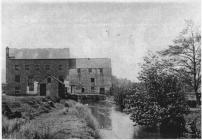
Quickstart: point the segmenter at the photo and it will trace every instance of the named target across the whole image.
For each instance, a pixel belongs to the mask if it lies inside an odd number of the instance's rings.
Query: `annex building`
[[[50,96],[57,96],[64,97],[66,92],[73,94],[106,94],[109,92],[112,85],[111,80],[112,71],[111,68],[111,58],[70,58],[69,49],[22,49],[8,48],[7,46],[6,51],[6,94],[11,95],[23,95],[27,94],[31,95]]]

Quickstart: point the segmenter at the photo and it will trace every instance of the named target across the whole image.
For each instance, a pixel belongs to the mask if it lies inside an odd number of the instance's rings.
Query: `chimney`
[[[7,45],[6,50],[6,58],[9,58],[9,47]]]

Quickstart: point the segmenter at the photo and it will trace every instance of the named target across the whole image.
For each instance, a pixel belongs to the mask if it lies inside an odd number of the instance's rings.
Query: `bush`
[[[79,103],[78,102],[75,106],[76,112],[77,110],[76,116],[77,114],[77,117],[85,119],[86,122],[88,126],[94,130],[98,129],[98,123],[94,116],[92,114],[89,108]]]
[[[48,139],[52,137],[52,135],[50,131],[50,129],[48,125],[48,124],[40,122],[30,122],[28,123],[24,124],[26,125],[21,126],[21,128],[17,134],[16,133],[16,138],[20,139],[24,138],[22,139]]]
[[[12,137],[13,133],[19,130],[21,125],[25,123],[26,122],[25,120],[20,118],[12,119],[8,119],[7,117],[3,116],[2,117],[2,136],[3,138],[7,138]]]

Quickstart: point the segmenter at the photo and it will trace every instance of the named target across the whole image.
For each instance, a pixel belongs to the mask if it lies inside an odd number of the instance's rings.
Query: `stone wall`
[[[92,59],[76,59],[76,69],[70,69],[69,73],[70,79],[70,86],[72,86],[72,92],[89,94],[92,93],[100,93],[100,88],[104,88],[105,92],[105,93],[109,92],[111,85],[111,63],[110,59],[106,58],[98,58],[100,59],[94,58],[90,58]],[[95,79],[94,80],[94,82],[91,81],[91,78]],[[93,87],[94,89],[91,88]],[[82,89],[83,87],[83,91]]]
[[[28,78],[29,76],[33,76],[33,81],[37,81],[39,84],[47,80],[47,75],[49,75],[49,74],[57,78],[61,77],[64,79],[66,79],[68,77],[70,68],[75,68],[75,60],[71,59],[72,60],[66,59],[7,59],[6,70],[7,93],[8,94],[15,94],[15,88],[18,87],[20,88],[19,92],[21,93],[19,94],[26,94],[28,83]],[[15,76],[18,75],[20,76],[20,82],[16,82],[15,80]],[[53,92],[56,93],[57,93],[57,89],[55,87]],[[49,65],[49,70],[46,69],[46,66]],[[25,65],[29,66],[29,70],[28,68],[27,70]],[[17,64],[17,69],[19,70],[16,70],[16,66]]]

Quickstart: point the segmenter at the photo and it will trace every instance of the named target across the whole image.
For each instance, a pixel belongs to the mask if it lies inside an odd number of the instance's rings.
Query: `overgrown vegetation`
[[[47,105],[39,102],[45,102],[51,101],[47,98],[41,99],[35,99],[39,97],[37,97],[31,102],[27,99],[21,99],[24,97],[20,97],[20,98],[17,102],[24,100],[22,104],[29,101],[29,103],[25,105],[18,106],[18,109],[22,109],[24,112],[21,118],[15,118],[9,119],[8,116],[3,115],[2,126],[2,137],[7,138],[16,139],[14,138],[23,139],[37,139],[70,138],[100,138],[97,130],[98,124],[96,120],[91,113],[88,107],[74,101],[70,100],[62,100],[58,103],[53,102],[54,108],[49,108],[49,111],[47,113],[43,112],[40,112],[41,114],[34,115],[33,108],[40,103],[42,108]],[[13,105],[10,110],[12,113],[12,109],[14,109]],[[12,99],[8,97],[7,101]],[[22,108],[27,106],[27,109]],[[31,115],[33,117],[27,117]]]

